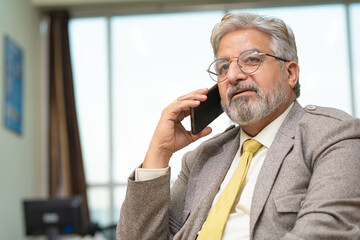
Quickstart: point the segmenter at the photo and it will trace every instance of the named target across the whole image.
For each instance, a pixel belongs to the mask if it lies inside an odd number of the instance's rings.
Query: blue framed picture
[[[5,87],[4,85],[5,95],[4,118],[5,126],[9,129],[20,135],[22,134],[23,128],[23,52],[19,45],[15,42],[9,37],[5,36],[5,74]]]

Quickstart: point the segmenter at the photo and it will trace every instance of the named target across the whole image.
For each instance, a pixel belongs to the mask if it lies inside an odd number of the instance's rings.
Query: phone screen
[[[197,134],[223,113],[223,110],[221,106],[221,101],[217,84],[210,88],[210,89],[207,95],[207,100],[203,102],[201,102],[199,106],[194,108],[191,108],[191,114],[190,112],[191,120],[191,130],[193,134]]]

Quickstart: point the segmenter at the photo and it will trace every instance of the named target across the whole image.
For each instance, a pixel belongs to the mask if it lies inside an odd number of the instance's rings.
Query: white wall
[[[4,240],[17,239],[26,239],[24,232],[22,201],[25,198],[41,197],[44,193],[44,168],[43,163],[44,137],[44,131],[42,125],[44,125],[44,83],[42,85],[40,60],[41,42],[39,25],[40,25],[41,14],[31,5],[29,0],[0,0],[0,97],[0,194],[0,239]],[[23,135],[18,135],[7,129],[4,125],[4,36],[8,35],[22,47],[24,56],[23,89]]]

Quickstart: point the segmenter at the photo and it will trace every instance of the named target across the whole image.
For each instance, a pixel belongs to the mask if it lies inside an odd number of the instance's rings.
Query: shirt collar
[[[292,103],[282,114],[269,124],[254,137],[249,136],[248,134],[244,132],[242,128],[241,127],[240,134],[240,149],[245,141],[252,138],[256,140],[260,143],[266,148],[270,148],[271,145],[275,137],[275,136],[284,120],[288,114],[294,103]]]

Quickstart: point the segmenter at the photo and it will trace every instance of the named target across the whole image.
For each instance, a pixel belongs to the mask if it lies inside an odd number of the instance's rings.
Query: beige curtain
[[[89,219],[89,214],[87,202],[86,186],[80,141],[75,103],[70,53],[69,45],[68,28],[69,14],[65,11],[49,12],[50,19],[49,40],[49,69],[50,105],[49,144],[50,190],[50,197],[69,197],[77,195],[82,195],[85,205],[85,211],[87,219]]]

